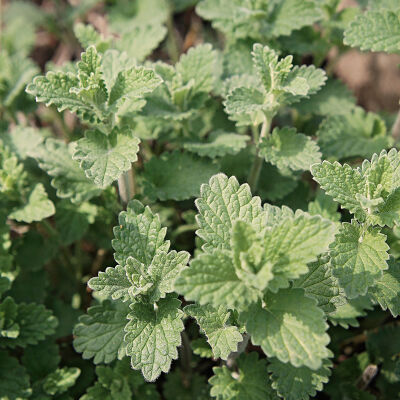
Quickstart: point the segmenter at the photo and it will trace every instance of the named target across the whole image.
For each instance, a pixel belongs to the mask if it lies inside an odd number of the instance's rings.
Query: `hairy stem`
[[[134,172],[132,166],[131,169],[123,173],[118,180],[118,188],[120,199],[124,206],[126,206],[131,199],[132,199],[135,194],[135,187]]]
[[[259,156],[258,149],[249,175],[248,182],[253,193],[256,191],[258,183],[261,170],[264,160]],[[256,144],[260,143],[265,136],[269,133],[271,123],[270,119],[265,118],[261,128],[260,136]]]
[[[226,364],[229,369],[233,368],[239,355],[244,352],[247,347],[250,337],[251,336],[247,333],[243,334],[243,339],[241,343],[239,343],[237,351],[230,354],[229,355],[227,359]]]
[[[180,348],[179,348],[181,364],[182,368],[183,376],[183,383],[185,387],[189,387],[190,385],[191,376],[192,372],[191,363],[192,358],[191,357],[191,348],[190,341],[185,331],[182,331],[181,336],[182,340],[182,344]]]
[[[169,16],[166,22],[168,32],[167,41],[167,50],[170,58],[173,64],[174,64],[179,60],[180,52],[179,39],[178,41],[177,33],[174,26],[173,15],[172,6],[170,11]]]
[[[396,143],[397,142],[400,140],[400,109],[395,120],[395,121],[392,127],[391,132],[392,137]]]

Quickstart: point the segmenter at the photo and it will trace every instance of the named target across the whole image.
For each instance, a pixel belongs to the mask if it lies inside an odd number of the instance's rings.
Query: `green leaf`
[[[92,25],[85,25],[82,23],[76,23],[73,28],[76,37],[84,50],[90,46],[95,46],[98,52],[103,52],[108,49],[111,43],[111,39],[106,39],[98,32],[95,29]]]
[[[234,89],[228,94],[224,103],[226,112],[231,115],[240,114],[246,114],[267,109],[268,104],[265,104],[265,94],[259,90],[255,88],[240,87]]]
[[[334,274],[339,280],[340,285],[344,288],[346,295],[350,298],[354,298],[367,293],[369,287],[374,285],[382,276],[382,272],[388,268],[387,261],[389,257],[388,253],[389,247],[386,243],[386,236],[381,233],[379,229],[360,225],[355,221],[351,223],[343,223],[340,230],[331,246],[331,259]]]
[[[136,66],[129,69],[120,71],[117,76],[114,84],[109,95],[109,104],[112,105],[121,99],[132,98],[139,98],[146,94],[151,92],[161,84],[161,78],[152,70],[140,66]]]
[[[153,199],[158,199],[162,201],[169,200],[184,200],[199,195],[201,185],[209,180],[211,176],[218,172],[218,165],[206,159],[198,157],[189,153],[182,153],[175,151],[171,153],[165,153],[159,158],[153,157],[150,161],[145,164],[144,175],[144,193]]]
[[[334,222],[340,221],[342,215],[338,211],[338,205],[331,197],[327,195],[321,190],[319,190],[316,195],[315,200],[308,204],[308,212],[312,215],[319,215]]]
[[[375,282],[374,286],[369,288],[368,293],[373,299],[379,303],[383,310],[389,309],[392,315],[396,318],[400,313],[400,299],[399,295],[400,291],[400,265],[391,258],[388,262],[389,268],[383,272],[382,277]]]
[[[161,251],[157,251],[150,264],[144,264],[132,257],[128,257],[125,267],[117,266],[114,268],[107,268],[105,272],[100,272],[99,277],[93,278],[87,283],[90,287],[113,299],[122,299],[122,301],[132,300],[139,296],[146,296],[146,300],[151,303],[157,302],[160,298],[164,298],[166,294],[174,291],[173,284],[178,274],[185,268],[189,258],[189,253],[183,251],[178,253],[175,250],[168,253]]]
[[[5,400],[11,400],[28,399],[32,393],[32,390],[30,389],[29,376],[26,372],[25,368],[19,364],[17,358],[9,356],[7,352],[1,350],[0,355],[0,388],[1,398]]]
[[[76,143],[67,144],[62,141],[50,138],[34,152],[33,156],[37,159],[39,166],[49,174],[53,178],[51,182],[52,186],[57,190],[57,196],[61,198],[69,198],[74,203],[79,203],[90,199],[100,194],[101,190],[97,187],[86,177],[84,172],[79,167],[79,163],[71,159],[74,152]]]
[[[287,196],[291,194],[298,186],[298,182],[295,176],[290,176],[284,175],[279,171],[277,167],[267,163],[263,163],[260,176],[258,187],[258,192],[262,200],[267,200],[272,202],[276,202],[283,199]]]
[[[93,358],[94,364],[103,363],[109,363],[117,358],[122,359],[126,354],[126,345],[123,340],[125,332],[124,328],[128,321],[127,316],[129,309],[127,305],[123,303],[115,301],[113,302],[105,301],[100,305],[90,307],[87,314],[80,317],[79,322],[74,329],[75,338],[73,344],[76,351],[82,353],[82,357],[85,359]]]
[[[267,93],[279,88],[284,80],[286,78],[292,67],[292,56],[288,56],[278,62],[278,56],[275,51],[267,46],[263,46],[258,43],[253,45],[252,57],[254,65],[257,71],[259,77]]]
[[[14,208],[12,212],[9,214],[9,218],[14,219],[17,221],[22,222],[30,223],[34,221],[40,221],[44,219],[49,217],[55,213],[55,208],[53,202],[49,200],[46,192],[44,187],[40,182],[33,187],[27,195],[26,202],[21,206]]]
[[[237,351],[238,344],[243,340],[242,336],[239,332],[238,328],[229,324],[230,312],[226,310],[223,306],[218,307],[217,309],[209,305],[200,306],[195,304],[184,307],[184,312],[194,318],[195,318],[201,329],[205,334],[212,349],[214,357],[226,360],[230,353]]]
[[[114,255],[116,262],[123,266],[125,266],[129,257],[136,259],[137,261],[149,266],[157,251],[168,252],[170,243],[165,240],[166,228],[162,228],[159,216],[153,213],[149,207],[144,207],[138,200],[132,200],[127,207],[127,211],[122,211],[119,215],[119,225],[114,228],[115,239],[111,242],[115,251]]]
[[[367,315],[366,310],[372,310],[373,306],[368,296],[360,296],[356,298],[349,300],[343,304],[338,304],[336,310],[330,313],[328,317],[330,321],[334,326],[339,325],[346,329],[350,326],[354,327],[358,327],[359,325],[357,318],[363,317]]]
[[[9,134],[5,135],[2,139],[4,143],[11,151],[13,153],[17,155],[18,159],[24,160],[34,152],[37,147],[42,144],[44,139],[42,134],[40,130],[34,128],[22,126],[17,126],[9,132]]]
[[[57,368],[60,362],[61,358],[59,354],[59,348],[57,344],[49,340],[46,341],[34,346],[29,346],[24,349],[24,353],[22,357],[22,363],[26,368],[29,374],[32,381],[35,381],[43,379]]]
[[[248,222],[252,225],[256,232],[260,232],[265,227],[266,217],[261,206],[261,201],[259,197],[252,197],[250,189],[247,184],[240,185],[235,177],[228,178],[225,174],[217,174],[210,179],[209,183],[202,185],[200,192],[200,197],[196,201],[196,205],[198,209],[199,213],[197,220],[199,227],[196,233],[204,241],[203,250],[208,252],[214,249],[230,249],[231,231],[234,222],[238,220]]]
[[[258,354],[254,352],[247,354],[241,354],[237,361],[238,372],[235,374],[225,366],[213,368],[214,375],[208,380],[212,387],[210,394],[218,400],[274,400],[278,398],[271,389],[265,359],[258,359]]]
[[[365,213],[357,197],[357,194],[365,193],[366,189],[366,180],[359,170],[353,169],[347,164],[342,165],[337,162],[331,163],[327,161],[323,161],[322,164],[316,164],[311,167],[311,172],[314,178],[320,185],[322,189],[336,201],[340,203],[342,207],[348,209],[351,213],[355,214],[357,218],[363,218]]]
[[[126,51],[129,56],[138,60],[138,61],[142,61],[155,50],[166,36],[167,30],[162,24],[145,24],[129,27],[128,29],[124,29],[116,43],[116,47],[122,51]]]
[[[288,363],[283,363],[275,358],[271,360],[267,370],[271,373],[272,387],[278,392],[279,396],[287,400],[308,400],[310,396],[314,397],[317,393],[323,389],[323,384],[328,382],[331,372],[329,368],[333,365],[329,360],[323,360],[322,367],[316,370],[312,370],[304,366],[297,368]]]
[[[255,232],[250,224],[239,220],[235,222],[232,231],[231,245],[233,252],[233,256],[235,271],[240,280],[247,286],[261,291],[265,290],[274,276],[273,271],[274,264],[270,261],[269,256],[264,248],[263,238]]]
[[[302,99],[302,101],[293,106],[302,114],[306,114],[310,113],[324,116],[333,115],[340,115],[347,114],[348,112],[356,107],[356,100],[354,96],[346,86],[340,80],[328,80],[325,86],[309,99]]]
[[[355,19],[346,30],[344,34],[344,43],[353,47],[358,47],[362,50],[383,51],[390,53],[398,53],[400,49],[399,43],[400,39],[400,10],[395,11],[385,10],[379,11],[368,11]]]
[[[240,280],[235,271],[231,254],[225,250],[217,250],[212,253],[204,253],[192,260],[189,268],[182,271],[180,275],[175,282],[175,288],[177,292],[183,294],[186,300],[192,300],[197,302],[201,305],[210,304],[215,307],[224,306],[227,308],[242,309],[253,302],[257,301],[261,294],[258,290],[247,286]],[[235,296],[231,296],[234,291]]]
[[[192,142],[184,143],[183,147],[187,150],[200,156],[205,157],[209,157],[213,159],[218,157],[222,157],[228,154],[233,155],[237,154],[241,150],[246,147],[246,143],[249,139],[248,136],[231,133],[227,133],[223,131],[214,131],[208,136],[207,141],[201,142]]]
[[[321,161],[321,154],[317,145],[312,139],[302,134],[296,132],[296,128],[283,127],[285,128],[275,128],[270,136],[262,139],[259,145],[259,152],[260,156],[264,157],[267,162],[277,166],[279,170],[283,172],[292,171],[300,171],[309,170],[310,166]]]
[[[200,338],[192,340],[191,343],[191,347],[194,354],[198,355],[203,358],[212,358],[213,356],[213,352],[210,346],[204,337],[200,337]]]
[[[326,157],[334,157],[338,159],[348,158],[358,156],[369,158],[375,153],[379,153],[381,149],[389,147],[392,143],[391,138],[387,135],[385,123],[378,115],[371,112],[367,113],[361,108],[358,107],[341,116],[336,115],[328,116],[320,125],[317,132],[318,140],[321,150]]]
[[[198,45],[190,48],[187,53],[182,55],[175,67],[177,75],[176,80],[179,82],[180,86],[184,86],[192,82],[192,89],[194,93],[201,92],[205,92],[207,93],[213,90],[215,82],[215,77],[217,53],[214,49],[213,51],[210,43]]]
[[[120,176],[131,168],[131,163],[137,161],[137,156],[140,140],[133,136],[131,132],[114,129],[108,136],[98,130],[86,131],[85,138],[79,139],[73,156],[74,160],[79,161],[81,167],[85,172],[86,176],[94,182],[97,187],[104,188],[108,186]]]
[[[47,376],[43,383],[43,388],[46,393],[53,396],[59,394],[66,392],[68,388],[74,385],[81,372],[79,368],[73,367],[62,367],[64,368],[59,368]]]
[[[254,345],[260,345],[267,357],[276,357],[283,363],[289,362],[295,367],[305,366],[315,370],[321,367],[323,359],[329,357],[330,353],[327,347],[330,339],[326,332],[328,326],[325,321],[323,311],[317,307],[315,300],[305,296],[302,289],[281,289],[277,294],[266,294],[265,299],[265,308],[258,304],[253,304],[248,310],[241,314],[240,318],[245,322],[247,331],[251,336],[251,340]]]
[[[14,348],[18,346],[23,347],[30,345],[36,344],[47,336],[53,334],[58,324],[58,322],[50,310],[46,309],[43,305],[33,303],[27,304],[21,302],[18,306],[14,322],[19,326],[19,333],[17,337],[13,338],[0,338],[0,346],[5,346],[10,348]]]
[[[308,25],[311,25],[321,19],[323,15],[321,8],[315,1],[305,0],[284,0],[275,3],[275,6],[270,17],[272,27],[270,34],[275,37],[283,35],[288,35],[293,31]]]
[[[76,94],[86,102],[95,108],[104,103],[107,99],[107,91],[101,70],[101,56],[97,51],[95,46],[92,45],[87,48],[85,52],[81,53],[81,60],[77,63],[79,84],[71,88],[70,92]]]
[[[85,202],[77,206],[67,201],[62,201],[57,204],[57,211],[55,216],[56,228],[64,245],[68,245],[79,240],[84,236],[88,229],[90,224],[93,224],[98,210],[96,206],[90,203]]]
[[[177,252],[174,250],[168,253],[164,252],[157,252],[154,257],[146,272],[144,270],[146,266],[137,261],[133,258],[128,258],[126,268],[127,274],[134,287],[134,295],[143,294],[147,295],[150,302],[155,302],[162,298],[164,298],[166,294],[174,291],[174,282],[179,273],[186,268],[190,255],[186,251]]]
[[[79,86],[79,80],[73,73],[55,72],[50,71],[44,76],[35,77],[32,83],[27,86],[26,92],[34,96],[35,96],[37,102],[44,102],[46,106],[55,105],[60,112],[68,108],[72,112],[84,112],[92,115],[92,110],[91,106],[81,99],[80,100],[79,96],[70,90]]]
[[[124,302],[130,300],[131,300],[132,296],[130,292],[132,287],[132,284],[128,278],[126,273],[126,269],[120,265],[115,266],[117,267],[108,267],[104,272],[100,271],[97,277],[92,278],[88,281],[88,285],[91,289],[96,290],[100,294],[105,296],[114,300],[120,299]]]
[[[264,238],[264,250],[267,255],[267,259],[273,266],[274,279],[268,285],[268,289],[275,292],[280,288],[289,286],[289,280],[297,278],[301,275],[308,272],[307,264],[317,260],[318,255],[328,250],[329,244],[333,241],[336,230],[335,224],[318,216],[310,216],[305,213],[300,213],[294,217],[282,219],[277,225],[266,231]]]
[[[145,400],[159,400],[159,395],[155,387],[155,385],[146,383],[145,382],[141,374],[130,367],[129,359],[126,357],[121,361],[116,362],[113,367],[103,366],[96,366],[96,373],[98,379],[93,386],[88,389],[86,394],[80,399],[85,400],[95,400],[100,398],[110,400],[130,400],[133,398],[139,398]]]
[[[339,306],[344,304],[345,300],[338,282],[337,278],[333,275],[332,268],[329,257],[321,257],[318,261],[308,264],[309,272],[297,279],[294,283],[293,287],[303,288],[306,296],[316,299],[319,307],[327,314],[334,311]]]
[[[171,361],[178,357],[177,346],[181,345],[181,332],[184,328],[182,320],[183,312],[179,309],[180,301],[173,297],[168,297],[159,301],[156,305],[140,303],[135,303],[130,306],[131,310],[128,316],[129,321],[125,328],[125,339],[127,355],[131,357],[131,364],[133,369],[141,369],[144,377],[147,381],[155,381],[162,372],[169,372]]]

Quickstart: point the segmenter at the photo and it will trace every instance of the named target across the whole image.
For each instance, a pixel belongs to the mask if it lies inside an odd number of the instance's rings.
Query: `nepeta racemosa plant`
[[[343,8],[339,0],[120,0],[116,2],[42,2],[7,2],[1,27],[0,92],[0,219],[0,399],[211,400],[395,399],[400,393],[399,328],[395,319],[400,313],[400,156],[395,148],[400,136],[400,117],[362,109],[363,96],[356,98],[337,77],[337,60],[351,46],[374,51],[399,52],[399,1],[359,1],[359,7]]]

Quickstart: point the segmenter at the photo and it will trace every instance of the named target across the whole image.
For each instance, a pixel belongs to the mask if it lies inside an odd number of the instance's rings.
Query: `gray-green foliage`
[[[400,315],[400,228],[400,156],[396,149],[396,124],[390,128],[395,116],[365,111],[346,85],[336,78],[332,47],[340,55],[350,47],[399,54],[400,6],[398,0],[358,0],[359,7],[341,9],[340,0],[161,0],[58,2],[50,7],[17,0],[6,3],[1,25],[0,104],[0,399],[166,400],[306,400],[320,395],[335,399],[396,399],[400,392],[400,350],[397,325],[392,320]]]

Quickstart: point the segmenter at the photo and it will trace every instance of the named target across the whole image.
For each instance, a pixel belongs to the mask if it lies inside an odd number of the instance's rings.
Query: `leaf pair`
[[[113,242],[116,261],[120,264],[113,268],[107,268],[105,272],[100,272],[98,277],[89,280],[90,287],[113,300],[91,308],[88,315],[83,317],[75,330],[76,335],[75,348],[83,354],[84,358],[95,357],[94,362],[110,362],[117,357],[130,356],[132,368],[141,369],[146,380],[155,380],[162,371],[167,372],[173,359],[178,357],[176,348],[181,342],[180,333],[183,329],[182,317],[183,313],[179,308],[180,302],[175,296],[169,293],[173,292],[173,283],[177,275],[186,266],[189,256],[186,252],[169,251],[169,241],[165,241],[166,229],[161,227],[159,217],[151,212],[149,208],[134,200],[128,206],[127,211],[120,214],[119,226],[114,229],[115,238]],[[119,310],[116,314],[110,310]]]
[[[239,124],[257,124],[263,121],[264,115],[270,120],[276,113],[280,107],[296,102],[300,99],[316,93],[324,84],[326,79],[325,73],[321,69],[317,69],[313,66],[307,67],[293,67],[291,55],[279,60],[278,56],[275,51],[268,47],[260,44],[254,44],[252,54],[254,66],[258,74],[259,82],[247,81],[245,85],[239,81],[236,87],[232,87],[225,101],[225,110],[234,120],[239,121]]]
[[[312,217],[302,212],[293,213],[290,209],[266,205],[262,209],[260,199],[251,195],[248,185],[240,186],[234,177],[228,179],[225,175],[220,174],[213,177],[208,184],[201,187],[201,196],[196,202],[199,213],[197,218],[199,226],[197,233],[204,242],[203,252],[191,262],[190,268],[183,270],[175,283],[176,290],[184,295],[185,299],[197,301],[196,309],[234,309],[239,311],[239,318],[244,323],[253,343],[259,345],[268,356],[277,358],[283,362],[290,362],[297,367],[305,365],[313,369],[320,368],[323,359],[330,355],[325,345],[330,341],[325,332],[327,328],[322,310],[317,307],[314,300],[306,297],[302,289],[286,289],[289,283],[308,271],[307,263],[315,261],[318,254],[326,250],[333,239],[336,228],[334,224],[319,217]],[[231,345],[236,345],[232,338]]]

